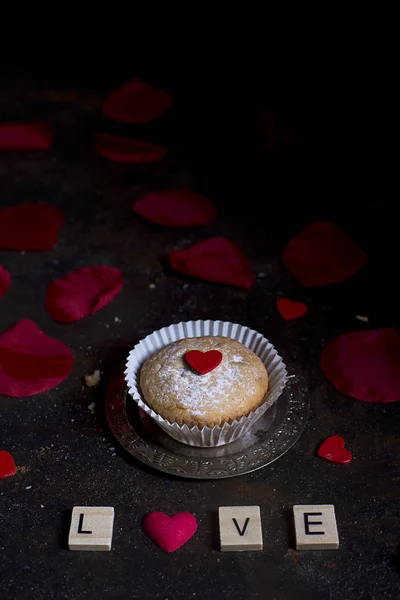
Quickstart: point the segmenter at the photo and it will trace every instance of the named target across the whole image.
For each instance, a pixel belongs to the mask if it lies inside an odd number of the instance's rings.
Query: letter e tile
[[[334,507],[333,505],[293,505],[296,540],[296,548],[299,550],[316,549],[314,550],[331,549],[339,549],[339,540]]]

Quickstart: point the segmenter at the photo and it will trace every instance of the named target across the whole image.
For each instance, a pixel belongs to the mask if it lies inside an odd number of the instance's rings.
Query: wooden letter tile
[[[293,507],[296,539],[296,548],[300,550],[313,549],[339,549],[339,540],[334,507],[333,505],[296,505]]]
[[[114,515],[114,507],[95,507],[79,506],[73,508],[68,543],[70,550],[93,551],[110,551],[112,542]]]
[[[234,506],[232,507],[219,507],[220,546],[221,551],[233,551],[262,550],[263,545],[260,510],[259,506]]]

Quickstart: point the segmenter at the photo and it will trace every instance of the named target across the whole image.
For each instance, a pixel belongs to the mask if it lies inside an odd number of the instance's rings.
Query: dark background
[[[333,336],[348,331],[398,325],[397,262],[397,224],[386,151],[391,141],[389,95],[373,45],[357,40],[349,53],[338,37],[327,54],[283,41],[247,45],[239,34],[228,44],[204,34],[173,48],[165,36],[145,35],[117,49],[104,33],[79,46],[71,32],[67,52],[49,45],[43,53],[31,44],[21,58],[2,53],[0,121],[44,120],[55,129],[55,147],[48,153],[5,153],[0,156],[0,202],[3,207],[27,201],[46,201],[62,209],[67,218],[54,251],[39,253],[1,252],[0,262],[12,273],[12,288],[0,301],[0,332],[25,316],[33,319],[45,332],[65,342],[74,351],[75,363],[70,377],[57,388],[26,400],[0,397],[0,447],[11,451],[19,468],[18,476],[0,482],[0,599],[183,598],[370,599],[397,598],[399,579],[399,413],[397,405],[368,405],[342,396],[327,383],[319,369],[319,352]],[[114,449],[103,420],[102,405],[107,382],[129,350],[143,335],[170,323],[197,318],[229,320],[251,326],[266,335],[278,349],[295,378],[291,389],[310,397],[312,415],[299,443],[272,466],[238,479],[197,482],[170,478],[125,460]],[[304,225],[318,219],[334,220],[370,254],[367,265],[343,285],[306,290],[283,268],[279,258],[286,243]],[[48,283],[74,268],[104,263],[121,269],[126,286],[113,302],[93,316],[66,327],[50,321],[42,304]],[[212,235],[224,235],[239,243],[253,264],[257,282],[250,292],[190,279],[170,272],[164,265],[168,250],[182,248]],[[131,203],[149,190],[188,187],[207,195],[219,209],[219,220],[211,226],[189,230],[160,229],[137,219],[131,211]],[[135,76],[173,92],[175,107],[155,122],[137,127],[106,121],[99,110],[106,91]],[[219,504],[260,504],[263,520],[264,552],[222,554],[215,543],[215,515]],[[341,544],[339,551],[295,552],[292,543],[291,506],[302,503],[335,503]],[[116,515],[112,553],[71,553],[66,548],[71,507],[80,504],[115,506]],[[144,515],[151,510],[194,511],[199,522],[198,534],[182,549],[169,556],[147,541],[139,526]],[[162,162],[144,166],[123,166],[106,161],[91,150],[95,131],[121,133],[168,146],[168,155]],[[335,433],[343,435],[355,458],[349,466],[334,466],[314,457],[321,439]],[[276,299],[283,295],[307,302],[310,312],[303,318],[286,324],[275,310]],[[267,106],[275,115],[277,135],[267,141],[260,127],[260,111]],[[99,389],[85,388],[82,378],[98,367],[104,372]],[[355,314],[369,315],[368,325],[355,320]],[[95,400],[95,416],[87,408]]]

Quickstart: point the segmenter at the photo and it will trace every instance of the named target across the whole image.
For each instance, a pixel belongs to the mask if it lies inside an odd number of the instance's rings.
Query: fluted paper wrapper
[[[141,409],[154,420],[168,434],[179,442],[193,446],[206,447],[213,447],[223,445],[234,441],[246,432],[272,405],[280,396],[285,386],[287,378],[287,373],[285,365],[272,344],[261,334],[244,326],[228,322],[204,320],[183,322],[166,327],[154,332],[143,339],[130,351],[127,361],[125,375],[129,393]],[[197,428],[170,422],[159,415],[145,403],[139,384],[141,367],[146,360],[159,349],[168,344],[181,339],[202,336],[224,336],[238,341],[254,352],[265,365],[269,379],[268,389],[263,404],[253,412],[229,423],[227,422],[220,426]]]

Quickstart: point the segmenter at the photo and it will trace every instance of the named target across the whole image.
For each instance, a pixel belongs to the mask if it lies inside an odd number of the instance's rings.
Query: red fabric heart
[[[109,93],[103,104],[102,109],[103,114],[108,118],[117,121],[132,124],[140,124],[147,123],[159,117],[168,109],[173,105],[173,97],[167,92],[155,88],[136,78],[124,84],[121,88],[120,88]]]
[[[152,192],[135,201],[132,207],[133,211],[146,219],[159,225],[173,227],[181,227],[203,225],[213,223],[216,218],[216,210],[209,200],[197,193],[187,190],[170,190],[166,191]]]
[[[45,300],[45,307],[50,317],[56,321],[66,323],[72,323],[96,312],[110,302],[121,290],[123,286],[123,278],[119,270],[106,266],[92,266],[78,269],[52,282],[48,287]]]
[[[342,393],[366,402],[391,402],[400,400],[400,337],[395,329],[385,329],[347,333],[334,339],[325,347],[321,355],[320,365],[323,372],[332,385]]]
[[[320,446],[318,450],[318,456],[326,459],[331,462],[338,464],[347,464],[351,462],[352,458],[352,453],[344,447],[345,445],[344,439],[339,435],[334,435],[325,439]]]
[[[47,125],[43,124],[6,123],[0,124],[0,151],[15,150],[46,150],[52,147],[53,141],[53,132]]]
[[[290,320],[298,318],[306,314],[307,310],[307,305],[301,302],[293,302],[289,299],[285,298],[280,298],[276,304],[277,309],[281,315],[285,320]]]
[[[164,147],[122,136],[103,133],[99,133],[96,137],[96,141],[94,147],[95,151],[109,160],[123,164],[141,164],[154,162],[163,158],[167,152]]]
[[[50,389],[58,385],[68,376],[73,364],[73,355],[70,349],[63,343],[44,334],[35,323],[28,319],[23,319],[0,335],[0,394],[19,398],[36,394]]]
[[[179,251],[173,251],[169,253],[170,261],[173,269],[198,278],[214,282],[222,283],[248,289],[254,284],[254,276],[250,262],[242,252],[238,245],[223,237],[214,237],[198,243],[185,250]]]
[[[206,374],[210,372],[216,368],[221,362],[223,357],[221,352],[217,350],[211,350],[206,352],[202,352],[197,350],[193,350],[186,353],[185,357],[186,361],[190,366],[194,370],[198,373],[202,375]]]
[[[183,512],[170,516],[161,512],[154,512],[147,514],[143,521],[143,528],[146,535],[157,545],[167,552],[173,552],[183,545],[193,536],[197,529],[197,521],[193,514],[187,512]]]
[[[16,206],[7,208],[0,211],[0,248],[15,250],[33,251],[52,250],[57,241],[58,235],[64,220],[63,214],[56,208],[48,204],[32,203],[26,203]]]
[[[283,252],[282,261],[292,274],[306,287],[313,287],[342,282],[358,271],[367,259],[367,255],[345,233],[330,222],[317,222],[309,225],[290,241]]]
[[[0,479],[2,479],[16,475],[16,469],[14,461],[12,456],[6,450],[0,450]]]
[[[9,289],[11,285],[11,279],[10,275],[6,269],[4,267],[0,265],[0,297],[4,295]]]

